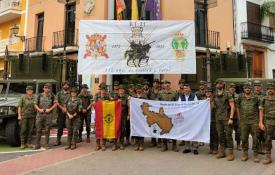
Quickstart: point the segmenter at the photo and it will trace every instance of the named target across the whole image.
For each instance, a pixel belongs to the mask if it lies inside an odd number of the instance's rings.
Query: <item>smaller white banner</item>
[[[130,106],[131,124],[131,136],[133,136],[173,139],[177,140],[194,141],[209,143],[210,141],[210,104],[208,100],[203,100],[190,102],[176,102],[156,101],[131,98]]]

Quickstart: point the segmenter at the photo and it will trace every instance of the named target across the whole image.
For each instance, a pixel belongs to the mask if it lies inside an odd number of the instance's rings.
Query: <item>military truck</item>
[[[8,144],[12,146],[19,146],[20,142],[19,129],[20,131],[20,129],[17,117],[17,107],[19,99],[24,93],[25,95],[26,85],[30,85],[34,87],[34,92],[37,96],[37,94],[42,92],[43,86],[46,83],[50,83],[53,85],[52,88],[52,92],[55,93],[59,90],[59,85],[56,80],[50,79],[41,79],[37,80],[31,79],[25,79],[23,80],[0,80],[0,136],[5,137]]]

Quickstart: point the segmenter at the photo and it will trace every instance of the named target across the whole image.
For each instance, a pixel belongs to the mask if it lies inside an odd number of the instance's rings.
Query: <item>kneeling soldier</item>
[[[65,104],[66,116],[66,126],[68,130],[68,146],[65,148],[66,150],[71,149],[71,150],[76,149],[76,140],[78,136],[78,131],[80,123],[80,119],[79,114],[81,110],[82,112],[82,103],[80,98],[78,98],[77,94],[77,90],[76,88],[72,88],[71,90],[71,94],[68,100]]]
[[[258,141],[257,137],[258,125],[258,113],[259,101],[258,97],[253,94],[252,93],[250,85],[248,83],[243,86],[244,91],[245,92],[240,95],[239,96],[237,100],[237,112],[240,123],[242,143],[242,146],[243,154],[241,158],[242,161],[247,161],[248,159],[248,149],[249,141],[248,143],[249,134],[251,134],[253,139],[253,146],[252,148],[254,152],[254,162],[258,163],[260,160],[258,156]]]

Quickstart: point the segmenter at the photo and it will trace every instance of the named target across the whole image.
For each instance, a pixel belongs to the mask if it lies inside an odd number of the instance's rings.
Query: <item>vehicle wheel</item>
[[[7,139],[7,143],[12,146],[19,146],[20,144],[19,126],[19,125],[17,120],[8,120],[6,126],[5,130],[5,134]]]

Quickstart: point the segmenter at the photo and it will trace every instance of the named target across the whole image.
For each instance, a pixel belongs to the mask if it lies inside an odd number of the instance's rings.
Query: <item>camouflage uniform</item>
[[[61,143],[61,138],[63,134],[63,129],[65,128],[66,122],[66,113],[65,113],[59,108],[58,109],[57,127],[58,129],[57,136],[57,141],[55,145],[60,145]],[[70,96],[70,92],[69,90],[65,91],[66,90],[61,90],[61,91],[57,93],[56,98],[57,102],[63,107],[64,107],[66,102],[69,98]]]
[[[251,94],[247,96],[246,97],[244,93],[240,95],[239,96],[237,102],[237,106],[240,112],[240,125],[242,136],[242,147],[244,154],[243,152],[242,160],[245,161],[248,159],[248,149],[249,141],[248,143],[249,134],[251,134],[253,139],[253,145],[252,149],[254,152],[254,158],[258,163],[257,153],[258,155],[258,138],[257,140],[258,124],[259,120],[258,119],[258,115],[259,99],[255,95]]]
[[[44,112],[40,113],[38,112],[36,120],[36,127],[37,131],[36,140],[36,149],[40,148],[40,144],[42,132],[42,130],[45,126],[45,147],[48,148],[49,148],[49,141],[50,131],[52,124],[52,122],[53,112],[48,113]],[[48,95],[44,95],[46,94],[43,93],[39,94],[35,102],[36,105],[41,109],[45,110],[50,108],[54,105],[55,99],[55,98],[51,93]]]
[[[195,93],[198,99],[201,100],[205,99],[206,98],[205,91],[206,83],[208,83],[204,81],[200,81],[200,86],[204,86],[204,89],[200,89]]]
[[[91,124],[91,111],[90,107],[88,110],[88,108],[93,101],[93,96],[92,96],[89,94],[84,94],[80,93],[78,96],[79,100],[80,98],[82,102],[82,106],[84,110],[85,108],[87,111],[86,113],[80,112],[80,122],[79,133],[78,137],[80,142],[82,141],[82,136],[84,121],[85,121],[87,136],[87,142],[91,142],[88,140],[90,140]]]
[[[66,105],[67,112],[66,121],[66,126],[68,130],[68,145],[67,149],[75,149],[76,147],[76,140],[78,136],[78,132],[80,125],[80,115],[79,117],[80,112],[82,109],[82,103],[81,99],[77,97],[74,99],[71,97],[67,100]],[[69,114],[74,116],[73,118],[69,118]],[[76,90],[75,93],[77,93]],[[73,146],[72,148],[70,147]]]
[[[29,97],[28,95],[25,95],[21,97],[18,103],[18,107],[22,108],[21,109],[21,117],[22,117],[20,121],[20,130],[21,146],[23,145],[25,149],[25,147],[26,142],[29,146],[31,144],[32,136],[32,132],[34,127],[35,121],[36,112],[34,107],[35,101],[35,97],[33,96]]]
[[[262,99],[261,97],[259,109],[262,110],[263,110],[264,115],[265,135],[265,148],[266,160],[262,163],[267,164],[272,162],[271,158],[272,140],[272,136],[275,131],[275,99],[270,99],[269,96],[264,96]],[[274,88],[275,88],[274,84],[273,87]]]
[[[219,95],[218,90],[215,94],[214,99],[215,113],[216,123],[216,127],[217,129],[220,148],[219,149],[219,153],[217,156],[217,158],[221,158],[226,156],[225,155],[224,151],[225,147],[229,148],[230,154],[229,153],[230,156],[233,155],[233,139],[232,137],[233,127],[232,125],[228,125],[229,117],[228,110],[230,107],[229,103],[232,102],[234,102],[232,95],[224,90],[222,90],[222,91]]]
[[[176,92],[171,90],[163,90],[159,92],[158,96],[158,100],[161,101],[176,101],[178,100],[178,96]],[[168,139],[162,139],[163,141],[162,152],[168,150]],[[172,140],[173,144],[173,151],[178,152],[177,143],[177,141],[176,140]]]

